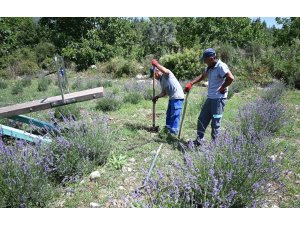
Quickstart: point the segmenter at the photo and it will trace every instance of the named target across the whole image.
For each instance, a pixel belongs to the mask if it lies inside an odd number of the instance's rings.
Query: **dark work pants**
[[[207,99],[204,104],[198,118],[197,131],[197,140],[199,140],[203,139],[205,131],[209,123],[211,122],[211,127],[212,129],[211,134],[212,140],[216,138],[220,131],[221,124],[222,114],[224,110],[225,104],[226,99]]]

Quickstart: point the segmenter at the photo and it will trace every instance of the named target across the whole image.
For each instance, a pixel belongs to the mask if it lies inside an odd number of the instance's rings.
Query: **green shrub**
[[[23,86],[21,81],[19,81],[15,82],[15,83],[12,87],[11,93],[12,95],[16,95],[22,93],[23,93]]]
[[[161,58],[160,61],[164,66],[172,71],[177,78],[177,79],[184,80],[191,79],[198,75],[202,72],[201,66],[199,59],[199,51],[197,50],[192,49],[190,50],[184,50],[184,52],[170,55],[166,55]]]
[[[89,79],[86,84],[85,87],[85,89],[90,89],[98,87],[102,86],[101,85],[100,81],[96,79]]]
[[[6,89],[8,86],[7,81],[6,81],[1,78],[0,79],[0,89]]]
[[[54,116],[55,118],[73,120],[78,120],[80,117],[80,108],[75,104],[67,104],[69,105],[60,106],[55,108]]]
[[[122,104],[121,100],[114,96],[107,96],[98,100],[96,104],[96,108],[97,110],[101,110],[105,112],[111,111],[115,111],[119,109],[121,109],[120,108]]]
[[[262,61],[265,65],[269,67],[271,74],[276,78],[284,81],[288,85],[300,89],[300,58],[299,54],[300,48],[300,41],[296,39],[291,46],[286,45],[275,48],[269,48]]]
[[[80,91],[85,89],[85,86],[82,79],[79,77],[77,77],[75,82],[73,84],[72,82],[71,89]]]
[[[24,87],[28,87],[31,86],[32,81],[31,77],[28,76],[24,77],[21,81],[21,82]]]
[[[137,104],[143,100],[143,95],[139,93],[135,92],[133,92],[126,94],[124,97],[124,102],[133,104]]]
[[[123,77],[130,76],[134,76],[138,73],[139,69],[138,63],[135,60],[125,59],[122,57],[116,57],[112,59],[106,64],[106,72],[109,73],[118,78]]]
[[[37,63],[32,61],[26,60],[24,60],[20,62],[18,66],[18,71],[17,75],[32,75],[36,74],[39,69],[37,64],[35,64]]]
[[[39,92],[43,92],[48,90],[49,85],[50,81],[48,81],[52,79],[44,77],[38,80],[38,85],[37,89]]]
[[[54,71],[56,70],[53,58],[45,58],[40,64],[40,66],[41,68],[49,71],[50,72]]]
[[[9,73],[5,70],[0,70],[0,78],[9,78]]]
[[[101,85],[99,86],[108,87],[112,87],[112,81],[110,80],[103,80],[102,82],[101,80]]]
[[[41,42],[36,46],[35,51],[36,55],[38,64],[43,68],[44,67],[46,62],[49,62],[49,65],[54,65],[54,61],[53,58],[56,52],[56,48],[54,44],[47,42]],[[45,69],[49,67],[44,68]],[[51,60],[51,64],[50,62]]]

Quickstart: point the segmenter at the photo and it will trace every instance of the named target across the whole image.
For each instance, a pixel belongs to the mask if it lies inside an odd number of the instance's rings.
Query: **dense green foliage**
[[[189,79],[199,73],[203,69],[198,59],[204,49],[211,47],[216,48],[218,56],[230,65],[235,75],[263,85],[268,84],[274,78],[282,79],[288,84],[295,87],[300,88],[299,61],[299,50],[300,18],[276,18],[278,23],[282,25],[281,29],[273,27],[269,28],[260,19],[252,20],[247,17],[220,17],[216,18],[208,17],[197,18],[191,17],[150,18],[94,17],[79,17],[73,18],[43,17],[38,19],[5,17],[0,19],[0,77],[7,78],[25,75],[33,75],[39,73],[43,70],[54,71],[53,56],[57,54],[64,56],[67,67],[80,71],[88,69],[90,66],[104,63],[104,73],[110,73],[117,77],[133,76],[140,72],[147,73],[150,58],[154,57],[159,59],[180,78]]]

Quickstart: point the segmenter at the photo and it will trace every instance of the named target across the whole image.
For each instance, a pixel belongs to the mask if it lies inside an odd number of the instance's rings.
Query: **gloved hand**
[[[226,90],[226,88],[224,88],[221,86],[218,90],[221,94],[225,94]]]
[[[152,65],[157,67],[157,65],[159,65],[158,61],[156,59],[152,59],[151,63]]]
[[[190,83],[187,83],[185,88],[185,92],[189,92],[193,85],[192,82],[188,82]]]
[[[157,99],[158,101],[159,96],[155,96],[152,98],[152,102],[155,103],[156,103]]]

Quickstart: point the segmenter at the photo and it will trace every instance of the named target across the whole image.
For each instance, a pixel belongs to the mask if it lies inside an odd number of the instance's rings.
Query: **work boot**
[[[197,139],[193,141],[194,140],[189,139],[191,140],[188,140],[187,145],[188,148],[192,150],[194,150],[198,147],[203,145],[204,140],[202,139],[197,138]]]

